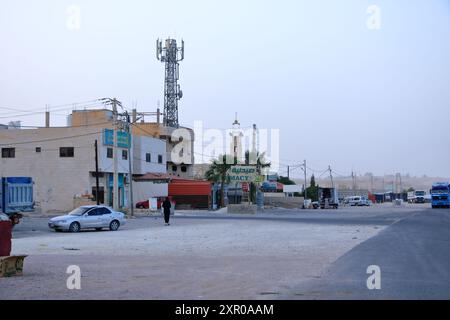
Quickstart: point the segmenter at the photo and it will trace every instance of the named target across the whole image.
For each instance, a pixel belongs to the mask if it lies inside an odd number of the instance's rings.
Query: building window
[[[188,172],[187,171],[187,167],[185,166],[181,166],[181,171],[184,173]]]
[[[146,153],[146,161],[147,163],[151,163],[151,154],[150,153]]]
[[[107,148],[107,158],[112,159],[113,157],[113,148]]]
[[[128,154],[127,150],[122,150],[122,158],[123,160],[127,160],[128,158]]]
[[[158,155],[158,163],[161,164],[163,163],[163,156],[162,155]]]
[[[2,148],[2,158],[15,158],[15,148]]]
[[[73,158],[74,156],[74,147],[60,147],[60,157],[65,158]]]
[[[35,151],[36,149],[36,153],[41,153],[42,149],[41,151],[41,147],[36,147]]]
[[[175,172],[178,170],[177,166],[175,165],[172,166],[172,171]]]

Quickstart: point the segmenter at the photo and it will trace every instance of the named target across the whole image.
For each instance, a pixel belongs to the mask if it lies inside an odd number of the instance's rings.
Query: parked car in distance
[[[149,209],[149,200],[144,200],[146,201],[141,201],[136,203],[136,208],[139,209]],[[158,202],[158,208],[159,206],[159,200]]]
[[[355,197],[351,197],[347,200],[349,205],[352,206],[369,206],[373,203],[365,197],[361,196],[353,196]]]
[[[149,201],[150,200],[145,200],[136,203],[136,209],[149,209],[150,206]],[[166,198],[167,197],[158,197],[157,202],[157,208],[160,209],[161,209],[162,204]],[[169,197],[169,198],[173,204],[174,202],[172,199],[172,197]]]
[[[122,212],[118,212],[107,206],[82,206],[75,209],[66,215],[51,218],[48,224],[50,228],[56,231],[63,231],[78,232],[84,229],[94,229],[98,231],[102,230],[103,228],[107,228],[112,231],[117,231],[120,227],[126,223],[125,216]]]
[[[319,209],[320,205],[318,201],[315,201],[311,203],[313,209]]]

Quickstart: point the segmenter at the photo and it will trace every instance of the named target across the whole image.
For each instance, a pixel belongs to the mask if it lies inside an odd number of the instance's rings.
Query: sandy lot
[[[163,226],[160,218],[141,218],[133,220],[119,232],[84,232],[76,234],[42,231],[23,233],[17,232],[13,244],[13,254],[29,254],[25,264],[25,275],[19,278],[0,279],[0,299],[258,299],[275,298],[306,281],[319,278],[330,264],[353,247],[378,233],[384,227],[373,225],[351,225],[300,223],[280,219],[272,221],[262,220],[192,219],[185,217],[174,220],[170,227]],[[66,270],[69,265],[77,265],[81,268],[82,290],[69,290],[66,286],[67,277]]]

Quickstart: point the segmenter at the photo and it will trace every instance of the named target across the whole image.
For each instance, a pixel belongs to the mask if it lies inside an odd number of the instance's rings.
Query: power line
[[[320,179],[325,173],[329,172],[329,169],[328,168],[322,172],[319,176]]]
[[[20,112],[15,114],[9,114],[5,116],[0,117],[0,119],[11,118],[24,117],[44,113],[50,110],[53,111],[76,110],[77,106],[84,107],[91,107],[102,104],[100,100],[92,100],[84,102],[78,102],[69,104],[65,104],[56,106],[52,106],[46,107],[43,111],[42,108],[37,109],[23,110],[19,110],[18,108],[4,107],[0,107],[0,109],[5,109]]]
[[[65,104],[55,105],[48,105],[48,108],[57,108],[69,106],[79,105],[83,105],[92,104],[93,102],[97,102],[100,100],[96,99],[95,100],[91,100],[79,102],[74,102]],[[9,109],[14,111],[25,112],[32,112],[42,110],[42,108],[27,109],[27,110],[20,109],[16,107],[0,107],[0,109]]]
[[[0,144],[0,146],[8,146],[19,145],[35,143],[46,142],[56,141],[74,138],[88,136],[100,134],[104,131],[100,131],[98,132],[97,132],[82,134],[70,136],[61,137],[57,138],[52,138],[39,140],[29,141],[15,142],[4,144],[6,143]]]
[[[348,177],[348,175],[344,175],[337,172],[333,169],[332,171],[334,171],[332,172],[341,177]]]
[[[9,130],[17,130],[21,128],[32,129],[51,129],[55,128],[56,129],[73,128],[88,127],[95,126],[99,126],[107,124],[109,124],[113,125],[114,124],[110,121],[105,121],[107,122],[95,123],[81,125],[71,126],[60,126],[54,127],[56,126],[51,127],[41,126],[31,126],[21,125],[20,128],[14,128]]]

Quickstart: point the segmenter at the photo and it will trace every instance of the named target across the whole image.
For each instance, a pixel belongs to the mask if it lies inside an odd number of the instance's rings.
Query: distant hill
[[[360,175],[355,177],[355,189],[362,189],[373,190],[373,192],[383,192],[383,185],[385,191],[395,191],[398,189],[406,190],[413,187],[416,190],[430,190],[433,183],[438,182],[450,182],[450,178],[434,177],[429,177],[425,176],[421,177],[413,177],[406,175],[401,177],[401,185],[398,178],[396,183],[396,175],[376,176],[371,177],[370,173],[362,176]],[[348,177],[333,177],[334,183],[335,186],[340,189],[352,189],[353,187],[352,176]],[[331,181],[329,177],[325,178],[319,179],[316,178],[316,181],[320,186],[331,187]],[[293,179],[298,184],[303,185],[304,180],[300,179]]]

